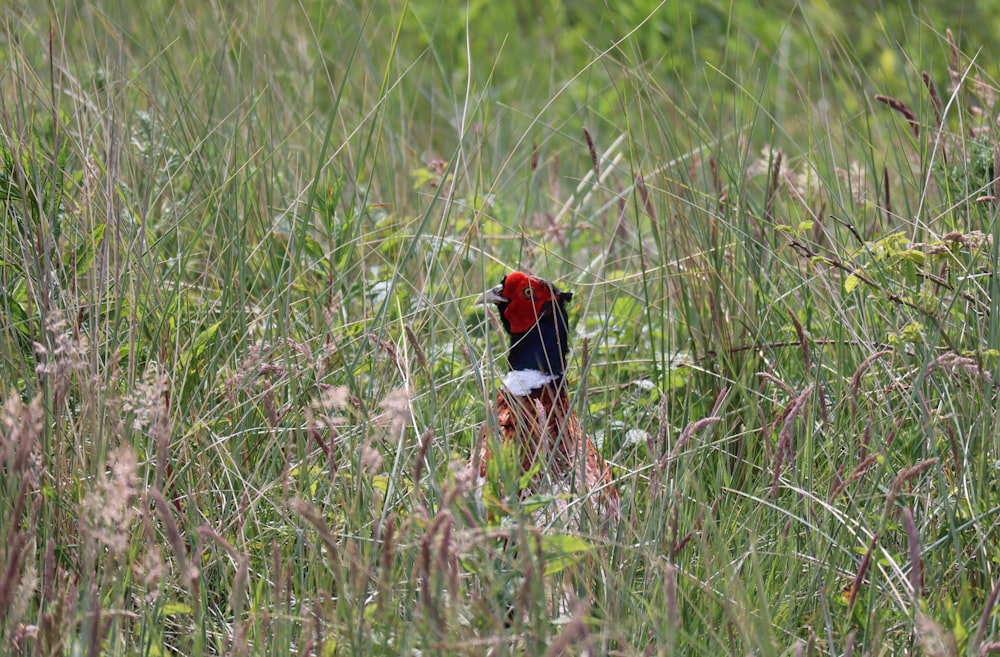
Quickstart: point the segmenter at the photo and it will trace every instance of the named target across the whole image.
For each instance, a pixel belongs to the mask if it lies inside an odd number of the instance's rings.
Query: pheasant
[[[545,280],[516,271],[506,275],[500,284],[485,292],[481,302],[496,304],[503,327],[511,339],[507,358],[509,367],[496,398],[493,419],[488,419],[483,428],[477,480],[481,484],[485,481],[488,463],[494,458],[491,447],[491,430],[497,429],[501,444],[515,446],[522,473],[530,472],[536,465],[540,466],[528,487],[528,492],[538,490],[541,477],[548,472],[558,491],[594,498],[600,516],[605,520],[618,514],[618,495],[611,478],[611,471],[584,432],[578,417],[572,410],[564,375],[569,343],[566,303],[572,298],[572,293],[561,291]]]

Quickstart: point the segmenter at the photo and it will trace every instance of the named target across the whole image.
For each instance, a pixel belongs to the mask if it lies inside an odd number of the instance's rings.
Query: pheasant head
[[[569,347],[569,334],[566,304],[572,297],[572,293],[562,291],[543,279],[516,271],[506,275],[500,284],[483,294],[483,302],[496,304],[503,325],[511,340],[507,358],[510,372],[504,380],[504,387],[514,394],[524,395],[548,383],[556,383],[562,380]]]

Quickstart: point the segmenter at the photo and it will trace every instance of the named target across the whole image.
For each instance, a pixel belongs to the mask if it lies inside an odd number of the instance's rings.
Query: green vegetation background
[[[995,383],[1000,367],[996,73],[999,3],[587,2],[199,2],[7,3],[0,10],[0,374],[5,402],[0,419],[0,653],[33,655],[648,654],[987,654],[1000,649],[996,616],[1000,444]],[[491,405],[504,346],[498,323],[472,300],[512,268],[529,269],[574,291],[573,400],[613,469],[624,503],[620,516],[603,524],[588,511],[553,518],[553,496],[520,497],[517,478],[492,473],[481,509],[463,469]]]

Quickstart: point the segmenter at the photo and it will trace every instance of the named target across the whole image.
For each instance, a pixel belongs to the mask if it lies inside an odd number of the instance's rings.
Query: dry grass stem
[[[641,173],[637,173],[634,182],[646,213],[654,223],[657,219],[656,213],[652,203],[651,197],[647,188],[643,177]]]
[[[943,118],[943,105],[936,86],[928,71],[924,71],[920,74],[931,99],[935,112],[935,127],[940,128]]]
[[[585,621],[586,614],[590,606],[585,600],[580,600],[573,608],[570,618],[545,652],[545,657],[560,657],[571,654],[571,647],[577,644],[586,642],[588,635],[587,627]],[[582,654],[590,654],[588,650],[583,650]]]
[[[908,506],[902,509],[905,531],[907,536],[910,561],[910,583],[912,595],[915,600],[921,597],[921,585],[922,579],[921,562],[922,564],[919,537],[914,518],[912,508]]]
[[[1000,579],[997,579],[985,604],[978,623],[976,633],[969,647],[975,649],[976,646],[981,646],[980,650],[980,654],[986,654],[982,651],[984,645],[998,645],[996,644],[982,644],[990,627],[990,620],[998,598],[1000,595]]]
[[[915,115],[911,109],[901,100],[880,94],[875,96],[876,100],[886,105],[904,117],[908,123],[915,137],[919,137],[920,133],[920,127]]]
[[[152,488],[146,493],[152,498],[155,509],[166,534],[177,564],[178,573],[183,584],[193,592],[196,588],[198,573],[196,566],[189,565],[188,548],[173,516],[170,506],[159,490]]]
[[[856,405],[861,379],[874,362],[880,358],[892,353],[892,349],[885,349],[874,353],[865,358],[855,371],[851,377],[849,389],[851,393],[853,401]]]
[[[771,493],[773,498],[777,496],[779,480],[785,460],[791,458],[794,453],[792,445],[792,430],[796,419],[812,393],[814,386],[810,384],[798,397],[794,398],[786,408],[784,422],[778,437],[778,442],[776,450]]]
[[[873,553],[879,537],[876,533],[872,538],[859,566],[858,570],[851,584],[848,602],[848,608],[852,609],[856,601],[859,592],[870,564]]]
[[[588,148],[591,157],[591,161],[594,172],[598,179],[600,178],[600,161],[593,137],[592,137],[591,133],[587,127],[583,127],[583,131]]]

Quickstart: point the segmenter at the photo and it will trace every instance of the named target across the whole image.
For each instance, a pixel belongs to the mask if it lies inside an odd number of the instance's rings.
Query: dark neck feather
[[[566,357],[569,350],[568,331],[565,309],[563,303],[553,303],[552,308],[553,312],[545,313],[529,331],[517,334],[511,334],[511,345],[508,354],[508,362],[511,371],[536,370],[561,378],[564,373]]]

